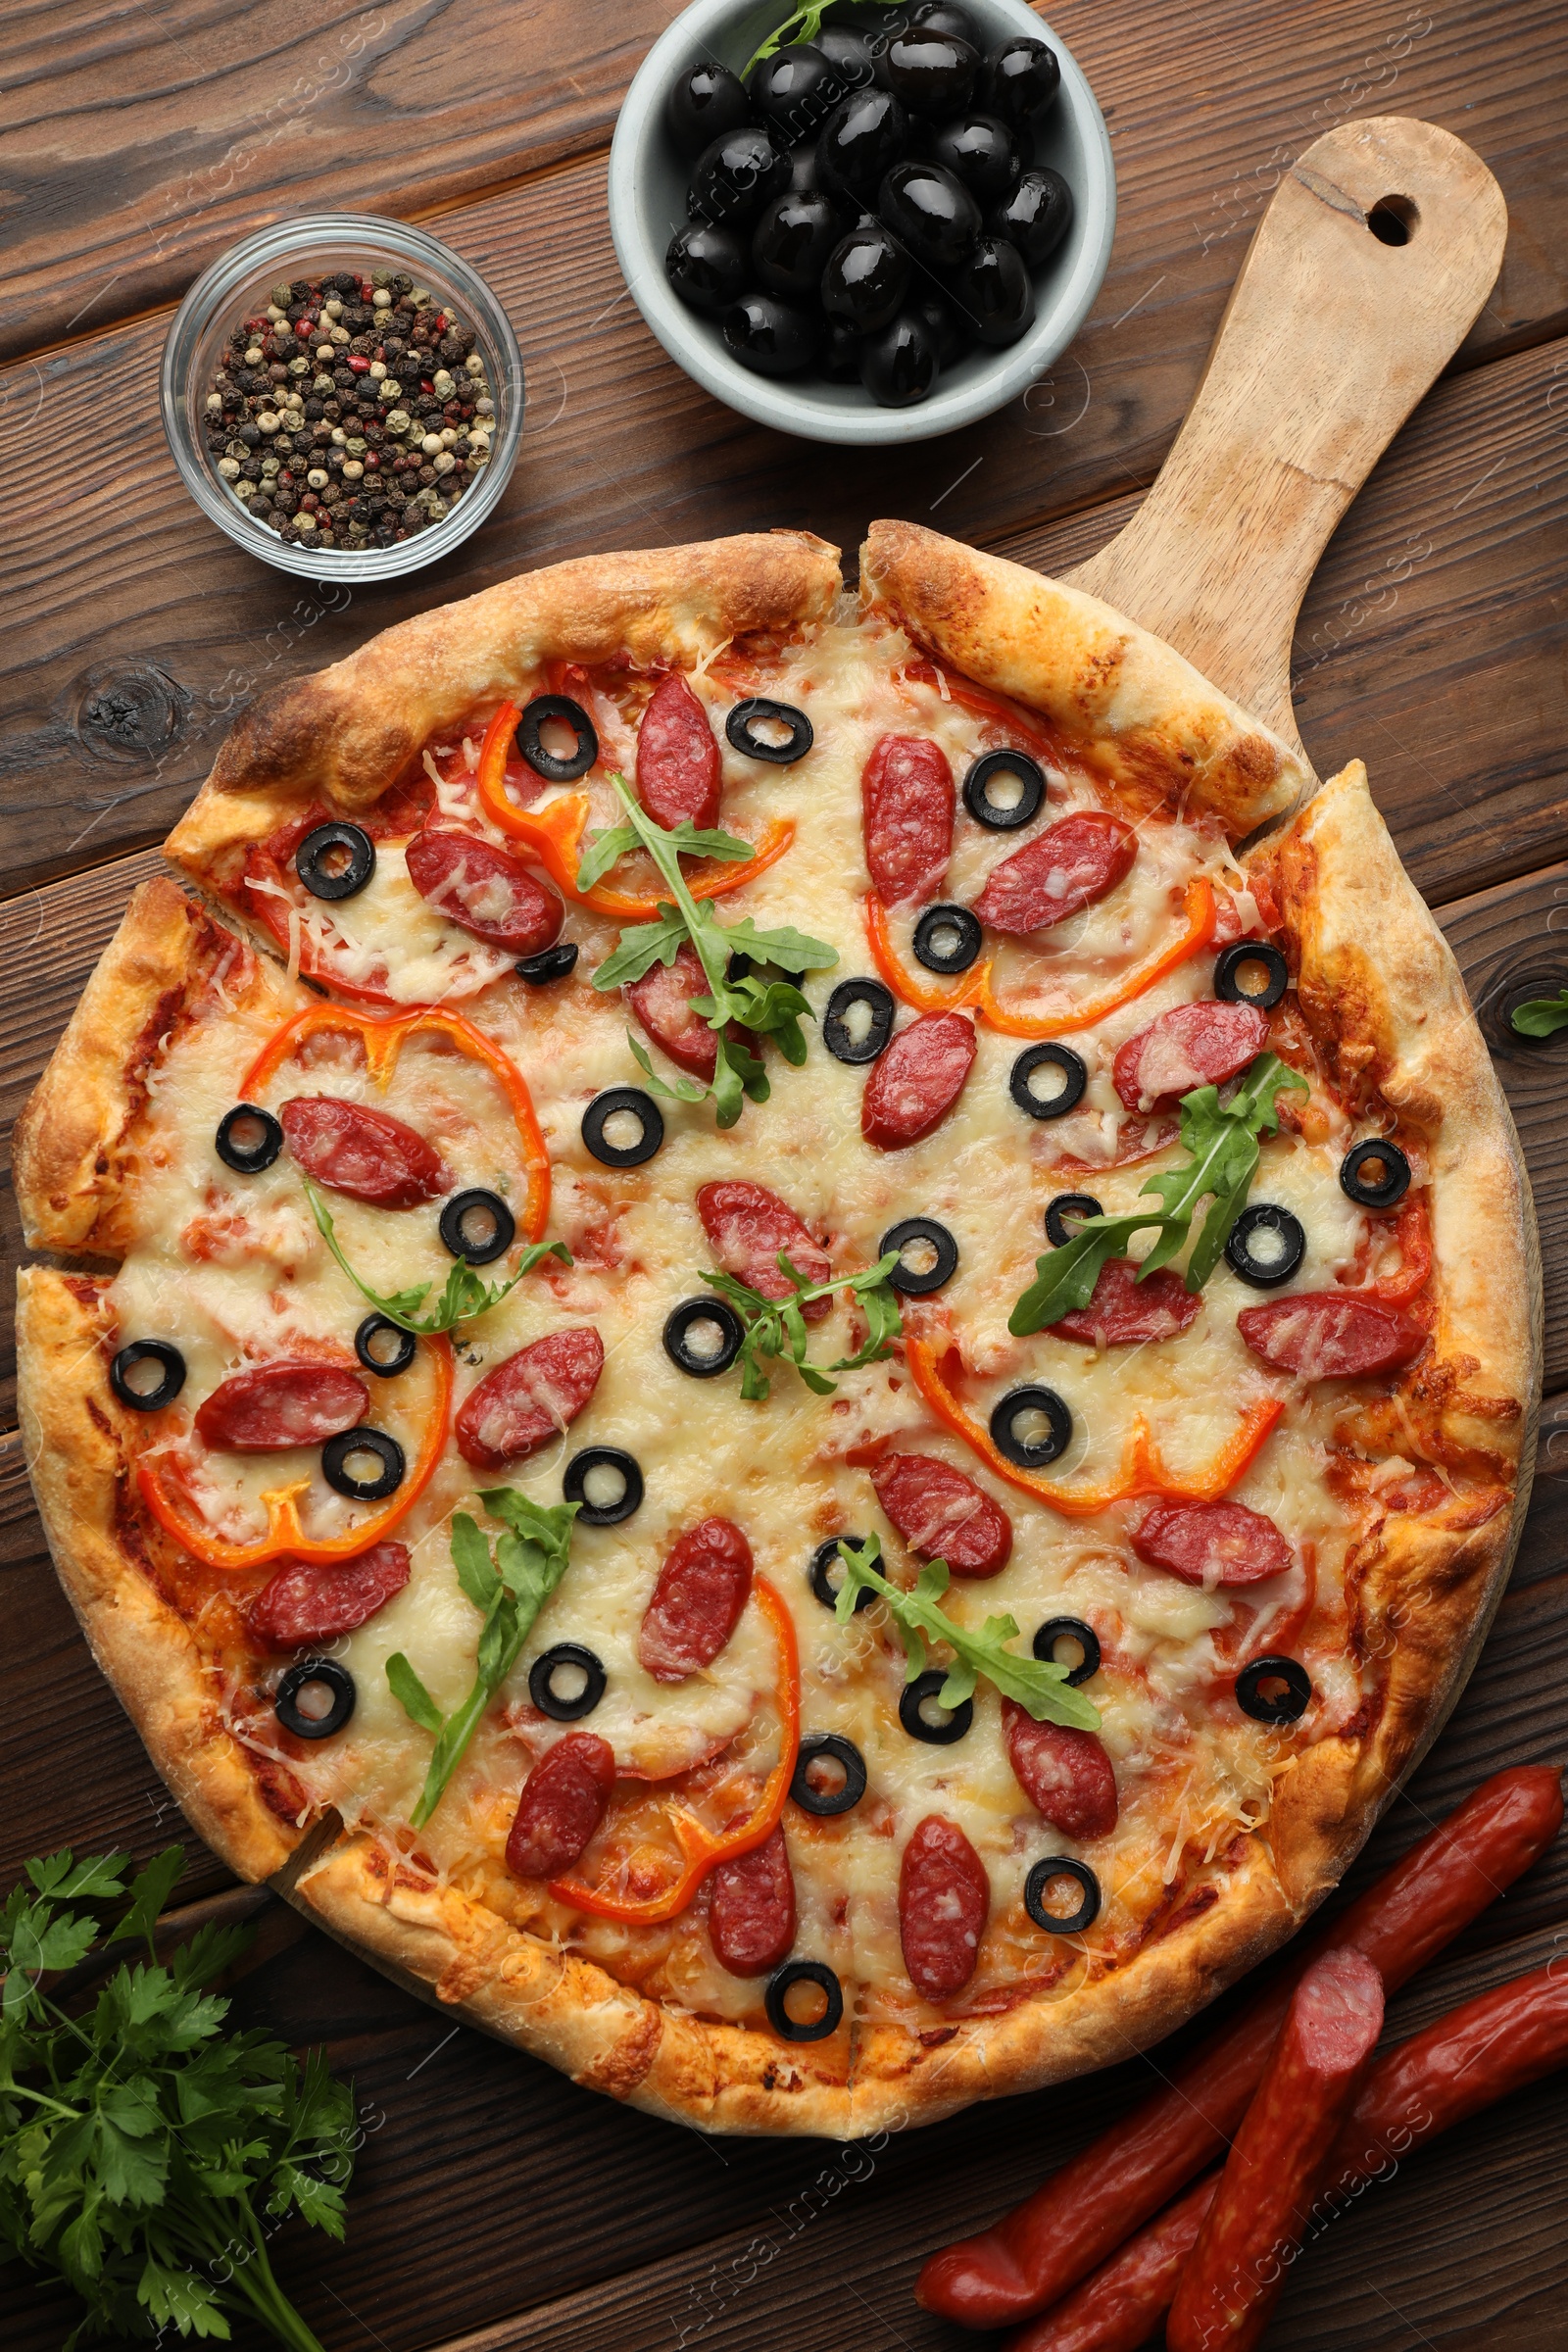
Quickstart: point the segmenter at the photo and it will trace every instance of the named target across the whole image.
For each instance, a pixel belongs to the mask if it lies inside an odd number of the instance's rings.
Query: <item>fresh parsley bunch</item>
[[[266,2241],[287,2214],[341,2239],[344,2188],[352,2171],[355,2122],[351,2089],[333,2080],[319,2051],[298,2063],[285,2045],[260,2032],[221,2033],[228,2002],[204,1990],[250,1942],[248,1929],[207,1924],[159,1963],[153,1931],[184,1862],[176,1845],[125,1885],[126,1855],[34,1859],[0,1910],[0,2252],[66,2279],[87,2307],[65,2351],[90,2336],[229,2338],[231,2313],[256,2319],[293,2352],[320,2352],[318,2341],[277,2286]],[[86,1964],[88,1977],[112,1971],[92,2006],[75,2013],[58,1977]],[[107,1931],[100,1920],[106,1907],[121,1912]]]
[[[487,1284],[465,1259],[453,1264],[434,1311],[420,1318],[416,1312],[433,1286],[429,1281],[387,1296],[375,1293],[358,1275],[335,1237],[335,1222],[313,1185],[305,1179],[305,1190],[316,1222],[333,1257],[357,1289],[385,1318],[416,1336],[430,1336],[447,1331],[495,1307],[544,1257],[553,1255],[568,1266],[573,1263],[568,1248],[562,1242],[527,1245],[512,1279],[500,1284]]]
[[[890,1252],[871,1267],[852,1276],[834,1276],[819,1284],[809,1285],[782,1250],[776,1260],[793,1287],[792,1298],[772,1301],[730,1273],[703,1271],[701,1278],[736,1307],[746,1329],[740,1352],[743,1400],[766,1399],[771,1388],[762,1364],[787,1352],[804,1382],[815,1395],[833,1395],[838,1384],[830,1375],[885,1358],[903,1328],[900,1304],[888,1277],[899,1262],[899,1251]],[[867,1338],[856,1354],[822,1368],[808,1361],[808,1333],[802,1310],[806,1304],[848,1291],[859,1298],[866,1314]]]

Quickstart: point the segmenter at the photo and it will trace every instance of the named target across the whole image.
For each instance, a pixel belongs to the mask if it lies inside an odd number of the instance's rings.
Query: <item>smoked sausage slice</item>
[[[766,1839],[746,1855],[719,1863],[710,1876],[709,1931],[715,1957],[730,1974],[752,1978],[771,1971],[787,1957],[795,1939],[797,1909],[793,1876],[783,1828],[776,1825]]]
[[[1247,1586],[1284,1572],[1294,1563],[1293,1548],[1270,1518],[1246,1506],[1230,1500],[1187,1503],[1154,1503],[1131,1532],[1131,1545],[1138,1558],[1193,1586],[1225,1589]]]
[[[404,858],[410,878],[419,895],[441,914],[482,942],[511,955],[529,956],[552,944],[561,930],[564,910],[561,899],[505,851],[470,833],[427,826],[408,844]]]
[[[563,1430],[578,1415],[592,1396],[603,1367],[604,1351],[600,1335],[593,1327],[577,1327],[546,1335],[505,1360],[476,1385],[458,1413],[454,1426],[460,1452],[474,1467],[496,1471],[530,1454]]]
[[[1137,831],[1122,819],[1102,811],[1082,809],[1061,819],[995,866],[973,909],[983,924],[1005,935],[1024,936],[1058,923],[1106,896],[1129,873],[1137,853]]]
[[[1171,1008],[1126,1041],[1115,1055],[1111,1081],[1120,1100],[1130,1111],[1146,1113],[1199,1087],[1219,1084],[1242,1071],[1261,1050],[1268,1034],[1267,1017],[1257,1007],[1229,1002],[1203,1001]]]
[[[1099,1739],[1087,1731],[1036,1720],[1015,1701],[1005,1697],[1002,1705],[1007,1753],[1016,1779],[1038,1812],[1064,1836],[1080,1841],[1108,1836],[1118,1820],[1117,1788],[1109,1756]]]
[[[936,897],[946,877],[952,850],[956,798],[952,769],[943,748],[930,738],[885,735],[877,741],[862,772],[862,832],[866,863],[874,890],[887,907],[917,906]]]
[[[955,1576],[981,1580],[998,1574],[1011,1554],[1013,1531],[1009,1516],[966,1475],[941,1458],[912,1452],[891,1453],[872,1466],[870,1476],[881,1507],[904,1541],[924,1557],[942,1557]]]
[[[702,830],[717,826],[721,798],[721,758],[705,710],[683,673],[673,671],[660,682],[644,711],[636,744],[636,785],[643,806],[658,824],[669,831],[685,818]]]
[[[269,1364],[231,1376],[213,1391],[194,1414],[195,1430],[208,1446],[246,1453],[322,1445],[329,1438],[356,1426],[368,1410],[368,1394],[364,1382],[347,1369],[318,1362],[282,1362]]]
[[[348,1560],[318,1563],[289,1562],[272,1577],[251,1604],[247,1620],[256,1637],[275,1648],[288,1649],[328,1641],[358,1628],[406,1586],[411,1572],[411,1555],[405,1544],[388,1539]]]
[[[729,1642],[752,1591],[753,1557],[745,1534],[730,1521],[712,1515],[679,1538],[665,1560],[644,1617],[639,1642],[639,1662],[660,1683],[675,1683],[711,1664]]]
[[[800,1274],[813,1285],[828,1280],[832,1270],[829,1255],[787,1202],[763,1185],[742,1179],[709,1183],[699,1189],[695,1201],[708,1239],[722,1268],[742,1279],[766,1299],[791,1298],[792,1286],[776,1259],[783,1250]],[[816,1322],[831,1310],[831,1298],[816,1299],[803,1310],[806,1321]]]
[[[873,1067],[862,1097],[861,1128],[864,1141],[881,1150],[905,1149],[935,1131],[961,1093],[977,1051],[973,1022],[955,1012],[923,1015],[896,1036]]]
[[[955,1824],[934,1813],[919,1821],[906,1845],[901,1866],[899,1911],[902,1949],[907,1974],[916,1990],[932,2002],[949,1999],[962,1989],[974,1973],[990,1904],[989,1882],[981,1859],[964,1833]]]
[[[1409,1312],[1376,1299],[1343,1292],[1299,1294],[1240,1311],[1237,1326],[1247,1346],[1270,1365],[1308,1380],[1360,1377],[1394,1370],[1411,1361],[1421,1351],[1428,1335],[1424,1325]]]
[[[278,1114],[290,1152],[309,1176],[326,1188],[381,1208],[407,1208],[451,1192],[455,1179],[432,1148],[412,1128],[386,1112],[336,1097],[298,1097],[282,1103]]]
[[[646,975],[625,990],[631,1009],[643,1029],[681,1068],[706,1081],[711,1081],[716,1066],[717,1035],[691,1007],[691,998],[710,996],[710,984],[694,948],[686,942],[670,966],[656,963]],[[730,1034],[737,1042],[744,1042],[736,1024],[732,1024]]]
[[[575,1864],[599,1828],[613,1788],[615,1772],[614,1754],[607,1742],[596,1735],[579,1732],[564,1736],[533,1767],[521,1791],[506,1848],[508,1869],[522,1878],[549,1879]]]
[[[1180,1275],[1168,1267],[1157,1269],[1139,1283],[1136,1264],[1125,1258],[1112,1258],[1104,1262],[1088,1304],[1065,1313],[1047,1329],[1054,1336],[1105,1347],[1158,1341],[1172,1337],[1188,1327],[1200,1311],[1200,1298],[1188,1292]]]

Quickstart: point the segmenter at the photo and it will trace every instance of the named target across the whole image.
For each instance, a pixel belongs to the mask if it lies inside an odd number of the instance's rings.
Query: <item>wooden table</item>
[[[1297,712],[1319,772],[1360,754],[1402,853],[1459,955],[1522,1131],[1540,1211],[1546,1280],[1546,1390],[1535,1503],[1508,1596],[1460,1709],[1352,1874],[1358,1886],[1493,1768],[1563,1753],[1568,1679],[1568,1041],[1539,1048],[1509,1034],[1510,1005],[1568,979],[1562,523],[1568,495],[1568,204],[1560,169],[1568,23],[1559,0],[1376,6],[1373,0],[1139,0],[1117,9],[1071,0],[1052,15],[1102,100],[1118,164],[1121,215],[1109,274],[1087,327],[1048,382],[990,421],[906,455],[809,448],[750,425],[705,397],[662,355],[625,295],[605,228],[606,149],[618,100],[671,0],[399,0],[323,17],[302,0],[149,0],[130,8],[43,0],[0,34],[0,177],[10,274],[0,306],[0,513],[10,562],[0,666],[0,1123],[8,1130],[120,912],[235,713],[265,687],[332,659],[391,620],[526,566],[579,553],[775,524],[808,525],[853,548],[873,514],[906,514],[1054,571],[1091,555],[1129,514],[1173,437],[1266,195],[1313,137],[1347,119],[1393,111],[1433,119],[1472,143],[1501,181],[1511,220],[1504,272],[1456,362],[1402,433],[1332,544],[1302,613],[1294,657]],[[236,2007],[354,2074],[368,2128],[344,2248],[291,2234],[279,2266],[328,2351],[626,2352],[700,2343],[706,2352],[925,2352],[974,2341],[916,2311],[910,2281],[932,2242],[983,2223],[1141,2093],[1147,2062],[876,2146],[706,2140],[617,2108],[408,1998],[262,1894],[237,1890],[186,1829],[88,1656],[49,1568],[14,1436],[1,1438],[0,1887],[38,1850],[188,1845],[186,1895],[255,1908],[260,1936]],[[263,567],[215,533],[181,491],[157,419],[157,365],[172,304],[209,258],[267,220],[320,205],[431,219],[506,301],[523,345],[530,398],[519,465],[498,517],[447,564],[388,590],[315,590]],[[1491,2115],[1375,2189],[1303,2259],[1269,2340],[1276,2347],[1561,2347],[1568,2275],[1568,2114],[1559,2081]],[[1393,2008],[1397,2031],[1560,1949],[1568,1931],[1568,1839]],[[5,2273],[5,2341],[19,2352],[56,2346],[74,2317],[68,2302]],[[15,1429],[10,1357],[0,1425]]]

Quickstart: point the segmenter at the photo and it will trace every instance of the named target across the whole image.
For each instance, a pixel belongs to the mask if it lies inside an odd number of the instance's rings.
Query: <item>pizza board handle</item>
[[[1459,347],[1499,270],[1507,226],[1504,200],[1492,173],[1468,146],[1436,125],[1394,116],[1345,123],[1318,140],[1286,172],[1250,245],[1186,421],[1144,504],[1118,536],[1068,578],[1171,643],[1205,675],[1296,745],[1289,668],[1298,605],[1329,537],[1390,440]]]

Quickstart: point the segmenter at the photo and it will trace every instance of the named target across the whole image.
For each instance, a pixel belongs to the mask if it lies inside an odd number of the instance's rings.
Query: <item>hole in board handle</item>
[[[1419,211],[1414,202],[1406,196],[1395,194],[1380,199],[1366,214],[1367,225],[1373,235],[1381,242],[1392,247],[1400,247],[1409,243],[1419,222]]]

